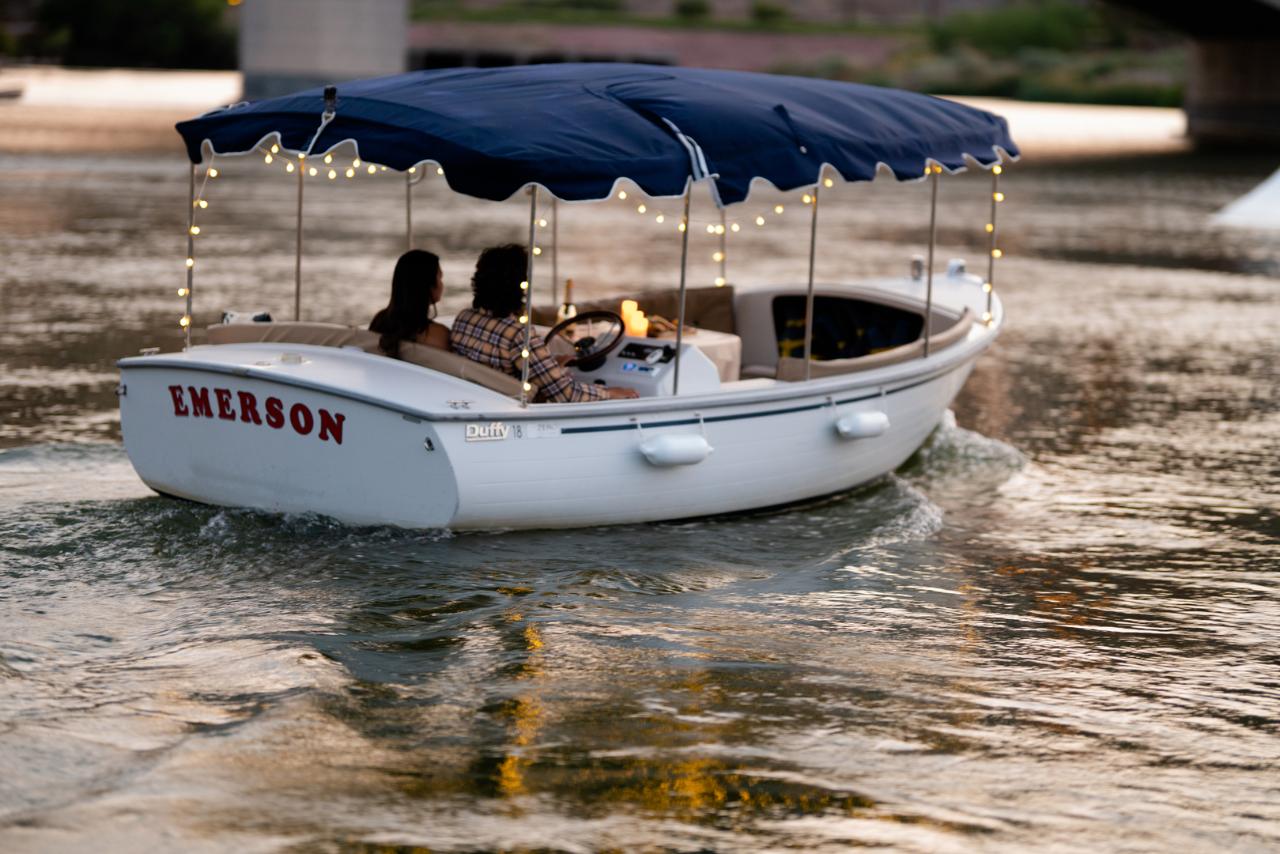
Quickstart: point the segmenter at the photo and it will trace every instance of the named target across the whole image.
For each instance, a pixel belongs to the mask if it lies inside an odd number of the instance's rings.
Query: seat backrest
[[[336,324],[308,322],[274,322],[266,323],[221,324],[208,327],[208,343],[216,345],[242,343],[272,342],[336,347],[353,346],[371,354],[383,355],[379,347],[379,335],[370,331]],[[400,360],[471,382],[504,395],[515,396],[521,392],[521,381],[500,371],[451,352],[412,342],[401,342]]]
[[[924,339],[918,339],[910,343],[861,357],[809,362],[810,378],[815,379],[869,370],[923,357],[924,351]],[[975,319],[972,311],[966,308],[959,320],[942,332],[930,335],[930,351],[934,352],[958,342],[967,335]],[[778,380],[790,382],[802,381],[805,377],[805,359],[792,357],[780,357],[778,361],[776,376]]]
[[[400,346],[400,359],[405,361],[474,383],[504,395],[519,396],[522,386],[520,380],[491,367],[479,363],[459,354],[426,345],[410,342],[402,342]]]
[[[207,342],[216,345],[242,343],[274,342],[337,347],[354,346],[371,353],[378,353],[379,336],[367,330],[329,323],[286,321],[279,322],[220,324],[207,327]]]

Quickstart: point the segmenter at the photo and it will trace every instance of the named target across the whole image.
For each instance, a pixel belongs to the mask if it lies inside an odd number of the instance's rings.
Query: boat
[[[190,162],[183,350],[123,358],[118,390],[124,446],[141,480],[163,495],[214,505],[327,516],[346,524],[470,530],[570,527],[653,522],[782,506],[851,489],[891,473],[924,443],[1005,321],[994,283],[999,175],[1019,155],[1003,118],[956,103],[908,92],[830,81],[704,69],[568,63],[555,65],[417,72],[308,90],[295,95],[228,106],[179,124]],[[379,353],[375,334],[360,329],[302,318],[303,188],[332,152],[350,149],[354,168],[404,172],[407,187],[428,170],[445,176],[452,191],[491,201],[528,197],[530,246],[536,227],[559,203],[600,201],[631,192],[683,205],[677,237],[686,258],[694,190],[710,198],[714,217],[742,202],[763,182],[783,191],[805,189],[811,217],[808,281],[753,287],[689,287],[683,257],[679,283],[663,291],[622,295],[674,322],[664,338],[645,333],[626,303],[580,304],[578,317],[551,328],[555,302],[526,289],[523,329],[574,349],[577,379],[638,389],[638,399],[566,403],[534,403],[528,382],[442,350],[407,344],[397,359]],[[283,159],[298,185],[294,320],[209,324],[202,343],[192,340],[197,218],[215,157],[242,156]],[[916,258],[900,274],[849,282],[815,282],[819,203],[835,182],[870,181],[879,173],[933,184],[928,259]],[[936,191],[942,177],[975,167],[990,171],[989,257],[981,276],[956,261],[935,272]],[[605,329],[573,341],[585,318]],[[530,253],[528,283],[546,258]]]

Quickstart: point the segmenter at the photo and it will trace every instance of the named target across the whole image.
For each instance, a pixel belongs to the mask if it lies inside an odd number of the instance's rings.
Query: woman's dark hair
[[[479,256],[472,280],[473,298],[473,308],[486,310],[495,316],[504,317],[517,313],[522,307],[524,296],[519,284],[526,279],[528,268],[528,257],[525,247],[519,244],[506,244],[485,249]]]
[[[440,268],[439,258],[433,253],[422,250],[411,250],[400,256],[394,269],[390,303],[373,318],[369,330],[380,334],[379,348],[389,356],[398,357],[401,341],[416,339],[430,324],[434,309],[433,296]]]

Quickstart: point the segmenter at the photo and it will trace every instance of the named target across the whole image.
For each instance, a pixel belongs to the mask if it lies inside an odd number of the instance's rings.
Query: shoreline
[[[121,69],[88,70],[30,66],[0,70],[0,90],[16,85],[23,88],[20,98],[0,101],[0,154],[139,154],[181,152],[181,143],[173,127],[178,122],[239,98],[242,76],[236,71],[193,72]],[[1044,103],[980,97],[958,97],[950,99],[1005,116],[1025,158],[1051,158],[1174,153],[1190,150],[1184,113],[1176,108]]]

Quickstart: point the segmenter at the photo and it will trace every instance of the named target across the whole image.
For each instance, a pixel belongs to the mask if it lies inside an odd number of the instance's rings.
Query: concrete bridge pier
[[[1190,82],[1185,101],[1189,135],[1199,144],[1233,144],[1280,145],[1280,38],[1262,38],[1258,39],[1198,39],[1193,42]]]

